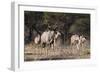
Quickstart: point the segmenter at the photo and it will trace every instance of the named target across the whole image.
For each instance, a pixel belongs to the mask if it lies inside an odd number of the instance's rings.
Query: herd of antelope
[[[34,43],[36,44],[40,44],[43,46],[41,47],[46,47],[48,44],[51,48],[55,48],[57,41],[59,41],[61,36],[61,33],[59,31],[47,30],[48,31],[44,31],[41,35],[38,34],[34,39]],[[70,41],[70,47],[73,48],[73,47],[79,50],[81,46],[82,47],[84,46],[82,45],[86,42],[86,38],[82,35],[78,36],[80,35],[74,34],[72,36],[71,34]]]
[[[41,43],[42,47],[45,47],[49,45],[51,48],[55,48],[54,47],[57,41],[61,35],[62,34],[58,31],[48,30],[49,31],[44,31],[40,37],[39,33],[34,39],[34,43],[37,44]]]

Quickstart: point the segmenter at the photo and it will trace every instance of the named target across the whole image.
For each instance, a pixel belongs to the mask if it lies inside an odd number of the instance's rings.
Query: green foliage
[[[72,33],[77,33],[84,34],[88,34],[89,36],[90,28],[90,19],[88,18],[80,18],[78,19],[74,22],[70,28],[69,32]]]
[[[90,35],[90,14],[85,14],[69,13],[64,13],[56,12],[58,13],[54,12],[40,12],[30,11],[25,11],[24,14],[25,19],[24,17],[25,27],[29,28],[27,29],[31,31],[29,33],[30,37],[28,38],[32,38],[32,36],[31,36],[33,31],[35,30],[38,32],[36,33],[41,33],[45,31],[46,30],[50,29],[59,31],[65,35],[65,37],[70,33],[74,34],[73,33],[85,35],[89,37]],[[24,30],[25,32],[26,34],[26,30]]]

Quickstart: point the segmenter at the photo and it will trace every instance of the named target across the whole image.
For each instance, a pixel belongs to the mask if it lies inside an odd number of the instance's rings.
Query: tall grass
[[[90,58],[90,49],[88,48],[80,48],[80,50],[78,50],[75,48],[71,49],[70,47],[65,48],[67,47],[61,48],[51,48],[47,46],[48,47],[42,48],[41,45],[35,45],[34,43],[30,43],[30,44],[25,45],[24,50],[24,61],[28,61],[41,60],[53,60],[68,59],[85,59]]]

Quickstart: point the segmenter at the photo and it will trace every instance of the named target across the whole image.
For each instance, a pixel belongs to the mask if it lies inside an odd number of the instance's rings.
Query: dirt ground
[[[49,47],[41,48],[41,45],[37,45],[30,43],[32,44],[25,45],[24,50],[24,61],[30,61],[45,60],[54,60],[69,59],[86,59],[90,58],[90,49],[88,48],[82,48],[79,50],[75,49],[77,48],[70,49],[72,48],[53,48],[53,49]]]

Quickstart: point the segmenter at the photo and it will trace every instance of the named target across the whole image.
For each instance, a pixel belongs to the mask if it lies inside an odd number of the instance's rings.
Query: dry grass
[[[41,60],[56,60],[60,59],[58,60],[63,59],[85,59],[90,58],[90,49],[86,48],[80,50],[68,48],[61,48],[57,49],[59,48],[55,48],[53,49],[48,47],[44,48],[40,48],[42,47],[40,45],[36,45],[31,43],[32,44],[25,45],[24,56],[24,60],[26,61]]]

